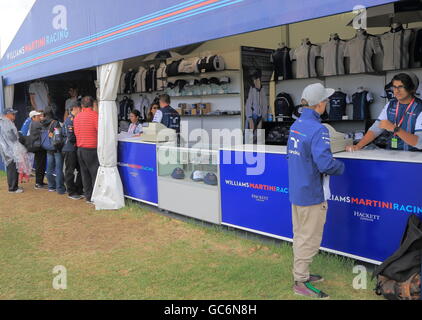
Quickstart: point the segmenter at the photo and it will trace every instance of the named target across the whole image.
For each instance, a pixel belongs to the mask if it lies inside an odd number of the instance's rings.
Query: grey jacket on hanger
[[[321,51],[321,47],[313,44],[304,44],[295,49],[290,51],[291,60],[297,60],[296,67],[296,78],[308,78],[317,76],[316,69],[316,57],[320,55]]]
[[[344,57],[346,42],[340,39],[336,40],[333,39],[328,42],[322,45],[321,50],[321,55],[324,59],[324,69],[323,76],[342,75],[345,73],[344,62]]]
[[[382,53],[380,41],[378,37],[372,35],[364,34],[359,34],[352,39],[347,42],[345,50],[345,56],[350,58],[350,73],[356,73],[375,72],[372,64],[372,55]]]
[[[412,29],[405,29],[401,28],[397,32],[391,31],[387,32],[380,36],[383,51],[384,55],[383,60],[383,70],[392,70],[408,68],[409,66],[409,46],[413,37],[414,33]]]

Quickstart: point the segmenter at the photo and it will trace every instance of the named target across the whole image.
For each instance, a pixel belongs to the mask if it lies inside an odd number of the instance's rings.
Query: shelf
[[[206,114],[207,115],[179,115],[182,117],[226,117],[241,116],[241,114],[220,114],[218,115],[214,114],[210,115]]]
[[[195,98],[204,97],[229,96],[238,96],[241,94],[236,92],[234,93],[215,94],[211,94],[193,95],[181,95],[179,96],[173,95],[169,97],[173,98]],[[135,95],[140,94],[138,95],[145,94],[164,93],[164,91],[156,91],[152,92],[140,93],[122,94],[117,94],[117,96],[128,96]]]
[[[284,80],[282,80],[274,81],[278,84],[280,84],[287,81],[300,80],[318,80],[323,81],[326,79],[334,78],[339,77],[343,77],[354,76],[365,75],[382,76],[386,76],[388,72],[389,73],[394,72],[403,72],[415,70],[422,70],[422,67],[416,67],[412,68],[400,69],[392,70],[378,71],[362,73],[349,73],[341,75],[331,75],[329,76],[319,75],[315,77],[305,78],[296,78]]]
[[[226,93],[222,94],[211,94],[193,95],[188,95],[172,96],[169,97],[173,98],[191,98],[208,97],[212,97],[221,96],[219,97],[226,96],[238,96],[241,94],[239,93]]]
[[[181,74],[176,76],[160,77],[156,79],[161,80],[177,78],[181,79],[184,78],[208,78],[209,75],[225,73],[229,72],[233,73],[234,72],[240,72],[240,69],[224,69],[226,70],[201,73]]]
[[[145,92],[134,92],[129,94],[125,93],[118,93],[117,96],[123,96],[127,95],[125,96],[138,95],[150,94],[159,93],[165,93],[165,91],[163,90],[159,91]]]
[[[163,176],[158,175],[158,179],[164,181],[180,184],[185,185],[201,188],[207,190],[218,190],[218,185],[210,185],[206,184],[202,181],[196,182],[190,179],[191,178],[187,176],[186,175],[184,179],[175,179],[170,176]],[[189,175],[190,177],[190,172]]]

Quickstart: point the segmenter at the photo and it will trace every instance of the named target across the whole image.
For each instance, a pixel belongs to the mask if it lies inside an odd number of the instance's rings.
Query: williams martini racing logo
[[[416,205],[396,203],[385,201],[366,199],[356,197],[344,196],[332,195],[329,200],[339,202],[343,202],[343,203],[359,205],[372,208],[376,208],[387,209],[405,213],[416,214],[422,214],[422,207]]]
[[[255,183],[238,181],[230,180],[226,179],[224,184],[235,187],[252,189],[259,190],[274,192],[288,194],[288,188],[280,186],[275,186],[264,184],[259,184]]]
[[[6,53],[6,59],[11,61],[17,58],[33,51],[39,49],[46,47],[52,44],[57,43],[66,39],[69,38],[69,31],[67,25],[67,8],[62,5],[57,5],[52,8],[52,13],[53,17],[52,22],[52,26],[55,31],[54,31],[49,34],[44,35],[28,43],[17,49],[10,51]]]

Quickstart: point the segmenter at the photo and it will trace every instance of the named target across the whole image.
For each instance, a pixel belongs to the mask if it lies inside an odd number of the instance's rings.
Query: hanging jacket
[[[119,113],[118,120],[120,121],[124,120],[125,121],[129,121],[130,114],[133,110],[134,108],[134,104],[133,100],[125,96],[121,102],[119,104]]]

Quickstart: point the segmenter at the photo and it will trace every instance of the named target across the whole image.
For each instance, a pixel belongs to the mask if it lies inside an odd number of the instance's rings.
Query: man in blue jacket
[[[288,156],[289,188],[289,196],[292,204],[293,240],[294,265],[293,269],[294,281],[294,293],[301,295],[318,298],[330,298],[327,294],[315,288],[312,283],[323,281],[322,277],[318,275],[310,275],[309,267],[321,244],[327,209],[327,200],[330,196],[328,184],[328,175],[341,175],[344,170],[344,164],[333,158],[330,147],[330,138],[328,129],[322,125],[320,116],[325,112],[328,99],[335,91],[334,89],[326,89],[319,83],[307,86],[303,92],[301,103],[304,107],[301,116],[291,127],[287,148]]]

